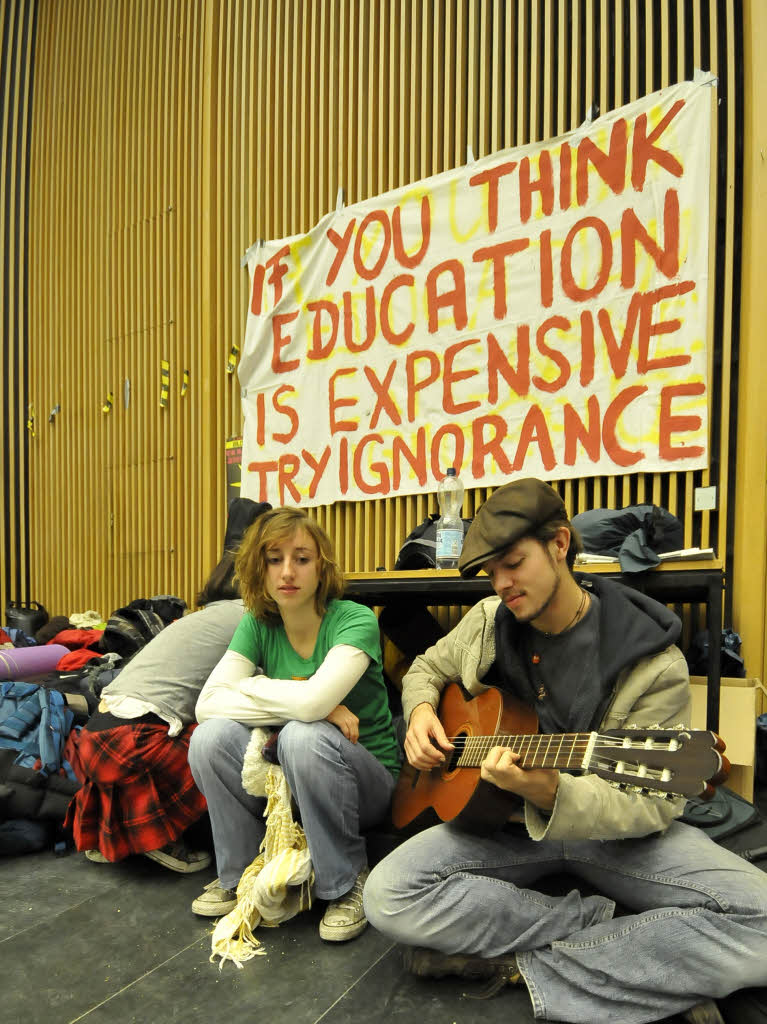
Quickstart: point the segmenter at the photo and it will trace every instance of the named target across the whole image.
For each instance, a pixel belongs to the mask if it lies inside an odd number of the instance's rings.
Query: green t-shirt
[[[382,670],[382,659],[378,621],[371,609],[352,601],[332,600],[322,620],[313,654],[308,658],[301,657],[289,643],[282,623],[274,624],[257,619],[250,613],[244,614],[228,647],[262,668],[267,676],[277,679],[308,679],[320,666],[331,648],[343,644],[352,646],[366,653],[371,660],[363,676],[342,701],[359,719],[359,742],[395,775],[399,769],[399,755]]]

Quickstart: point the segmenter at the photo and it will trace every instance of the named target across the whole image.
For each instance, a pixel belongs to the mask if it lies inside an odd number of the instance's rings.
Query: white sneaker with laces
[[[319,929],[319,936],[326,941],[347,941],[356,937],[368,926],[363,907],[363,889],[370,870],[366,867],[358,876],[352,888],[343,896],[329,903],[323,916]]]
[[[220,879],[217,878],[204,887],[203,893],[192,902],[192,911],[199,916],[218,917],[224,916],[237,906],[237,895],[235,889],[226,889],[221,886]]]

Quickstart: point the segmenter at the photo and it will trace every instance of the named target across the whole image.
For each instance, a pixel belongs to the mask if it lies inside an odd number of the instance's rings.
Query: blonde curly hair
[[[317,546],[319,583],[315,595],[315,607],[318,614],[323,615],[330,600],[341,596],[344,589],[343,574],[336,560],[331,541],[323,529],[301,509],[284,506],[262,513],[247,530],[236,556],[234,577],[246,608],[258,619],[273,622],[281,621],[278,606],[267,591],[267,569],[266,552],[271,545],[285,541],[302,528],[311,537]]]

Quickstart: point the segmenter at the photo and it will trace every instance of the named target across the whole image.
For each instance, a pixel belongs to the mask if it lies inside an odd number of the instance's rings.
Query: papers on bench
[[[715,557],[713,548],[702,548],[694,547],[692,548],[682,549],[675,551],[660,553],[658,556],[661,561],[674,560],[711,560]]]
[[[714,560],[714,548],[706,548],[692,547],[658,554],[659,561]],[[617,557],[586,552],[582,552],[576,555],[575,565],[613,563],[618,561]]]

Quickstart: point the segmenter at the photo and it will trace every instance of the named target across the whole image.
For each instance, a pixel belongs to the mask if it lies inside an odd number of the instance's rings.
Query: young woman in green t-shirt
[[[236,886],[243,871],[258,854],[264,834],[264,801],[244,791],[240,774],[251,730],[257,726],[278,727],[277,754],[300,813],[315,873],[315,895],[329,902],[320,926],[320,937],[333,942],[355,938],[366,926],[361,897],[367,873],[366,847],[360,831],[378,823],[387,812],[398,769],[398,750],[382,674],[379,626],[371,609],[340,598],[344,583],[329,539],[320,526],[299,509],[277,508],[261,516],[246,535],[237,557],[236,574],[247,611],[228,649],[203,688],[195,711],[200,724],[192,739],[189,755],[193,776],[208,802],[219,876],[192,905],[195,912],[209,917],[228,913],[236,904]]]

